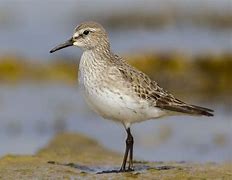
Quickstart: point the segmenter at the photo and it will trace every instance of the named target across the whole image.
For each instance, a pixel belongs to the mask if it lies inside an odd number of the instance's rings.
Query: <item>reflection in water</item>
[[[1,85],[0,90],[0,156],[10,153],[22,154],[29,153],[34,153],[47,144],[56,133],[66,131],[79,132],[96,139],[105,146],[116,151],[121,152],[124,148],[125,133],[121,125],[103,119],[89,110],[79,92],[79,88],[54,84],[46,85],[24,84],[25,85],[12,86]],[[232,160],[232,127],[231,114],[226,114],[219,105],[210,105],[215,111],[215,117],[211,118],[181,116],[158,120],[144,122],[133,126],[132,130],[136,140],[135,145],[135,157],[145,160],[156,161],[169,161],[173,160],[178,161],[198,161],[202,162],[209,161],[221,161]]]

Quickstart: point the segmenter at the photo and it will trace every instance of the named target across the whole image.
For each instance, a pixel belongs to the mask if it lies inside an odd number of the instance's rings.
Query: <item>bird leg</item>
[[[133,137],[130,131],[130,128],[126,129],[127,133],[126,146],[125,155],[124,153],[123,163],[120,169],[120,172],[131,171],[133,171],[133,146],[134,142]],[[127,171],[126,168],[126,164],[128,156],[128,152],[129,154],[129,165]]]
[[[134,170],[133,167],[133,148],[134,140],[132,134],[130,132],[130,128],[129,130],[129,140],[128,140],[130,145],[129,158],[129,164],[128,169],[129,171],[133,171]]]

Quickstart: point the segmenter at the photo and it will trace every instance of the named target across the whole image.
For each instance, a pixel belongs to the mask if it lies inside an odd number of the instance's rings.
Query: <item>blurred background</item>
[[[10,153],[21,154],[33,154],[46,145],[57,133],[68,132],[78,132],[94,138],[106,147],[118,152],[123,152],[126,133],[122,126],[103,119],[89,109],[78,89],[77,76],[78,63],[81,55],[81,50],[72,47],[49,55],[49,50],[70,37],[76,25],[87,20],[94,20],[103,24],[109,34],[113,51],[126,58],[128,62],[145,72],[162,86],[184,101],[211,108],[215,110],[215,117],[211,118],[199,117],[174,117],[133,125],[132,130],[135,137],[135,159],[158,161],[170,161],[223,162],[232,160],[232,35],[232,0],[224,0],[114,0],[110,1],[104,0],[0,0],[0,157]]]

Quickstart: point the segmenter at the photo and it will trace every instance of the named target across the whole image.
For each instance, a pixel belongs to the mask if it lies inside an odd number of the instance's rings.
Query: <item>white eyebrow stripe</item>
[[[92,32],[95,32],[97,30],[94,28],[87,28],[80,30],[80,33],[82,33],[86,30],[88,30]]]
[[[80,35],[79,32],[75,32],[73,36],[74,37],[78,37]]]
[[[73,34],[73,37],[77,37],[81,35],[82,35],[85,30],[90,30],[88,31],[94,32],[98,30],[94,28],[84,28],[86,29],[82,29],[78,31]]]

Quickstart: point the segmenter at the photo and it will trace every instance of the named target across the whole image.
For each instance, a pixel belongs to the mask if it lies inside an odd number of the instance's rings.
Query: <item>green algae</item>
[[[191,94],[199,94],[212,97],[225,96],[226,98],[232,94],[232,53],[216,54],[200,54],[192,57],[184,53],[170,52],[157,53],[143,52],[145,53],[132,54],[125,55],[125,59],[131,64],[147,74],[154,80],[158,82],[161,86],[168,90],[171,89],[178,94],[182,94],[191,91]],[[14,56],[2,56],[0,59],[0,82],[17,84],[25,81],[45,83],[54,82],[64,83],[70,85],[76,85],[77,71],[77,63],[75,60],[63,59],[50,60],[46,63],[33,63],[25,58]]]

